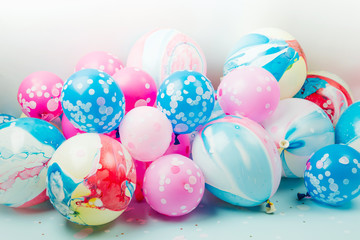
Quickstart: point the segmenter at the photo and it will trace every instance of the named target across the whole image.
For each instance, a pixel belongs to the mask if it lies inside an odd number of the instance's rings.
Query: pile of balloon
[[[336,206],[349,202],[360,194],[360,102],[354,104],[348,85],[336,75],[326,72],[308,72],[305,54],[297,41],[288,33],[279,29],[261,29],[243,36],[233,48],[223,67],[224,74],[216,92],[206,74],[207,68],[205,56],[198,44],[188,36],[174,29],[157,29],[141,37],[130,50],[126,66],[114,55],[99,51],[89,53],[79,60],[72,75],[65,82],[53,73],[43,71],[30,74],[20,84],[17,98],[24,114],[21,119],[5,114],[0,114],[0,204],[12,207],[30,207],[49,199],[55,209],[70,221],[84,225],[101,225],[114,220],[125,211],[133,197],[138,201],[146,201],[150,207],[161,214],[174,217],[188,214],[199,205],[206,189],[221,200],[237,206],[248,207],[265,204],[268,214],[276,210],[270,199],[276,192],[282,178],[303,178],[307,193],[298,194],[299,199],[307,197],[319,203]]]

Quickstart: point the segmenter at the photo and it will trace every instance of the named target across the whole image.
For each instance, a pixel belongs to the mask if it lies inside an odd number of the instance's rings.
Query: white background
[[[20,110],[16,95],[19,84],[30,73],[43,70],[55,73],[65,81],[73,72],[74,67],[80,57],[91,51],[101,50],[110,52],[117,56],[125,63],[131,47],[138,38],[154,28],[165,27],[175,28],[192,37],[203,48],[208,64],[208,76],[217,88],[223,64],[230,50],[243,34],[264,27],[279,27],[291,33],[301,44],[307,57],[309,70],[325,70],[337,74],[349,84],[356,99],[360,99],[360,63],[359,59],[360,47],[360,1],[306,0],[299,1],[281,0],[170,0],[131,0],[125,1],[117,0],[72,0],[54,1],[24,0],[18,1],[0,0],[0,112],[20,116]]]

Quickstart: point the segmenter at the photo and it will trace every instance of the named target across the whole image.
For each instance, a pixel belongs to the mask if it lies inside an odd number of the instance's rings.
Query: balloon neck
[[[275,212],[276,210],[276,209],[273,203],[268,199],[266,202],[266,212],[267,214],[271,214]]]
[[[284,139],[283,139],[279,141],[279,144],[280,148],[284,149],[288,148],[290,144],[288,143],[290,142]]]
[[[300,193],[297,194],[298,200],[302,200],[304,198],[311,198],[310,194],[307,192],[306,194]]]
[[[175,145],[179,145],[180,143],[179,139],[178,138],[179,134],[175,134],[174,146]]]

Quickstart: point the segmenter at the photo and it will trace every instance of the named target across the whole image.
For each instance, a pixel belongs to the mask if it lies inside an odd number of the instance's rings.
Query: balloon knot
[[[179,145],[180,143],[179,139],[178,138],[179,134],[175,134],[174,146],[175,145]]]
[[[266,202],[266,212],[267,214],[271,214],[275,212],[276,210],[276,209],[273,203],[268,199]]]
[[[302,200],[304,198],[311,198],[311,197],[308,192],[306,194],[300,193],[297,194],[298,200]]]

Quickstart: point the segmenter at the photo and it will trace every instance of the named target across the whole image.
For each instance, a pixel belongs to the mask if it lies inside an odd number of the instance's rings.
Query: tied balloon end
[[[306,194],[300,193],[297,194],[298,201],[299,200],[301,200],[305,198],[311,198],[311,197],[308,192]]]
[[[180,143],[179,138],[178,140],[179,134],[175,134],[174,145],[179,145]]]
[[[275,212],[276,210],[275,205],[271,202],[269,201],[271,200],[267,200],[266,203],[266,212],[267,214],[271,214]]]

